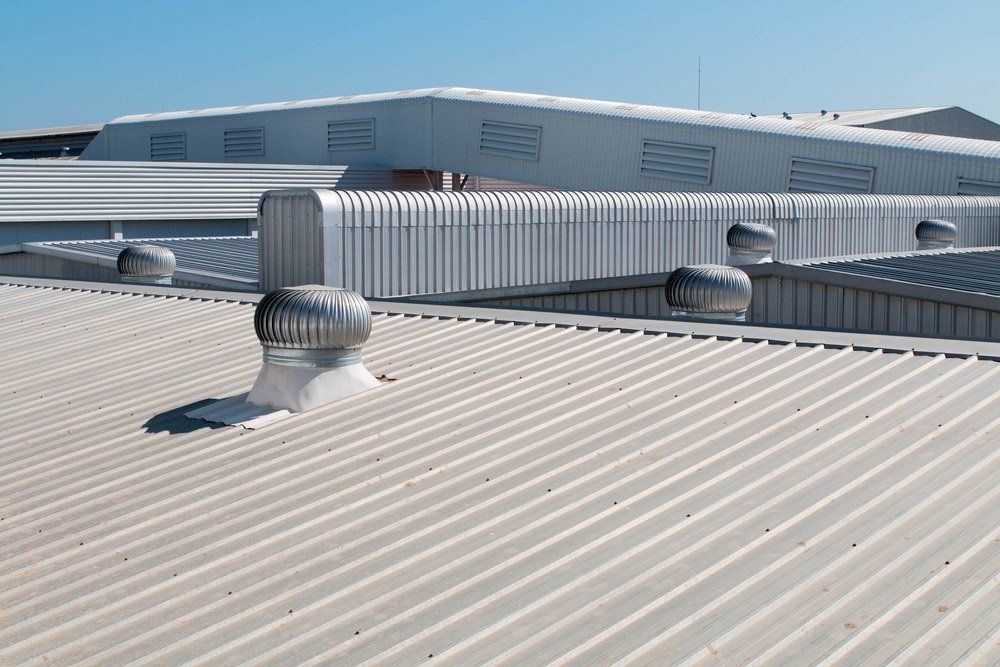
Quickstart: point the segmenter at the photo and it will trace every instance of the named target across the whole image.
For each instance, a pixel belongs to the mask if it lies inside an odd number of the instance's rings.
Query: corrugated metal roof
[[[742,131],[757,135],[824,138],[857,145],[876,145],[921,153],[949,153],[971,157],[993,158],[1000,157],[1000,142],[936,135],[911,135],[892,131],[856,128],[851,126],[818,126],[814,124],[763,117],[749,118],[745,115],[618,102],[525,93],[455,87],[444,87],[273,103],[246,105],[195,110],[131,115],[117,118],[110,122],[110,126],[208,117],[239,116],[294,109],[354,107],[361,104],[411,104],[417,102],[470,104],[512,109],[531,109],[552,112],[568,112],[586,115],[722,128]]]
[[[112,263],[123,249],[141,243],[148,243],[168,248],[175,254],[178,273],[210,274],[243,279],[255,285],[258,280],[258,238],[249,236],[172,238],[46,242],[21,244],[21,249],[30,252],[37,249],[57,250],[64,259],[87,261],[102,259]]]
[[[886,121],[948,109],[954,107],[942,106],[901,108],[885,109],[843,110],[835,109],[829,110],[824,114],[819,110],[808,112],[788,112],[793,121],[799,121],[803,122],[854,126]],[[769,114],[759,116],[763,118],[785,120],[782,114]],[[834,114],[838,114],[838,118],[834,118]]]
[[[89,133],[97,133],[105,126],[102,124],[84,124],[78,125],[24,130],[0,131],[0,140],[33,138],[42,137],[48,137]]]
[[[340,403],[256,431],[213,427],[181,416],[194,405],[247,391],[261,362],[249,303],[182,297],[177,290],[149,288],[142,294],[9,285],[0,287],[0,333],[10,354],[0,381],[5,413],[0,477],[3,541],[0,658],[16,663],[43,656],[49,661],[317,661],[410,664],[432,657],[466,663],[498,659],[513,663],[778,659],[795,663],[990,660],[997,650],[1000,488],[998,361],[887,351],[891,339],[855,336],[858,348],[792,343],[779,331],[754,341],[709,335],[740,327],[669,322],[675,333],[643,334],[640,322],[582,319],[579,327],[540,314],[372,302],[376,325],[365,355],[369,369],[397,380]],[[903,348],[941,342],[896,340]]]
[[[847,258],[825,258],[788,262],[792,264],[882,279],[955,290],[987,294],[991,296],[1000,296],[1000,247],[975,248],[859,256]]]

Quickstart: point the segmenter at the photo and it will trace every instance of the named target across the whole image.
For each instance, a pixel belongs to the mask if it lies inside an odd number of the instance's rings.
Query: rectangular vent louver
[[[541,127],[490,121],[483,121],[481,126],[480,149],[481,153],[506,157],[530,160],[538,160]]]
[[[714,155],[714,147],[680,144],[649,140],[643,140],[640,164],[640,174],[647,177],[706,185],[711,184]]]
[[[1000,195],[1000,183],[996,182],[979,181],[959,177],[958,182],[957,195],[972,195],[995,196]]]
[[[371,150],[375,148],[375,133],[374,126],[376,121],[372,118],[363,119],[328,122],[327,127],[327,143],[328,151],[355,150]]]
[[[819,193],[871,193],[873,184],[874,167],[829,162],[799,158],[792,158],[788,188],[788,192]]]
[[[264,130],[262,126],[255,128],[228,129],[224,131],[224,156],[231,157],[264,156]]]
[[[186,148],[185,133],[170,133],[166,134],[161,134],[151,135],[150,140],[150,160],[157,161],[184,160],[186,157]]]

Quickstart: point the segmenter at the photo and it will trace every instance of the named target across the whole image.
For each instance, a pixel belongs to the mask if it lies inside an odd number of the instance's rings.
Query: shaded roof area
[[[827,124],[846,125],[862,125],[887,121],[952,108],[947,106],[933,106],[929,107],[922,107],[879,109],[848,110],[830,109],[824,114],[819,110],[807,112],[788,112],[793,121]],[[759,117],[782,119],[783,114],[763,114]],[[839,118],[834,118],[834,114],[838,114]]]
[[[786,262],[793,265],[808,266],[824,270],[926,286],[985,294],[1000,298],[1000,248],[988,248],[956,249],[841,258],[826,258]]]
[[[364,351],[367,368],[395,379],[371,391],[260,430],[214,427],[182,416],[190,407],[248,391],[260,365],[260,349],[252,330],[253,303],[174,289],[94,285],[87,289],[8,279],[0,288],[0,333],[12,354],[0,379],[5,411],[0,477],[5,558],[0,565],[0,658],[17,663],[43,655],[51,661],[305,661],[412,663],[430,657],[465,663],[501,659],[512,662],[717,659],[810,662],[836,657],[852,663],[987,659],[1000,617],[995,601],[1000,501],[998,362],[964,354],[914,354],[940,342],[818,332],[820,346],[805,332],[742,328],[736,325],[632,321],[374,301],[374,333]]]
[[[248,236],[225,237],[158,238],[146,239],[39,242],[20,244],[21,251],[37,252],[72,261],[115,267],[118,254],[127,247],[147,243],[168,248],[174,253],[177,261],[176,276],[187,279],[196,279],[203,284],[227,287],[232,280],[243,284],[243,288],[255,288],[258,281],[258,238]]]

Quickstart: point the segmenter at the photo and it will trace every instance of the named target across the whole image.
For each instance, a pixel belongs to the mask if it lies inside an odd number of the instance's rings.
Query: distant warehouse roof
[[[0,378],[4,417],[0,469],[4,546],[0,660],[17,664],[40,658],[54,662],[315,662],[413,664],[419,661],[608,664],[617,660],[677,663],[695,659],[816,663],[829,657],[850,663],[989,661],[996,649],[999,488],[1000,344],[762,329],[737,325],[639,321],[494,309],[370,302],[377,316],[364,359],[371,372],[393,379],[375,389],[257,430],[217,427],[184,416],[192,407],[247,392],[261,362],[252,324],[256,296],[224,297],[165,288],[8,281],[0,289],[0,337],[11,351]]]
[[[576,190],[964,194],[968,179],[1000,191],[1000,143],[927,134],[893,132],[638,104],[456,87],[407,90],[397,92],[124,116],[108,123],[83,156],[88,159],[135,160],[164,159],[221,162],[251,161],[272,163],[327,164],[334,158],[356,166],[391,166],[398,169],[431,169]]]
[[[20,130],[0,132],[0,159],[72,158],[80,155],[103,128],[103,124],[93,124],[26,130]]]
[[[177,267],[174,273],[174,284],[229,289],[256,290],[258,283],[258,245],[256,237],[236,236],[230,237],[132,239],[127,240],[42,242],[21,244],[8,248],[11,252],[4,253],[0,247],[0,273],[30,276],[120,282],[116,261],[120,251],[143,242],[171,249],[176,258]]]
[[[787,112],[788,120],[813,124],[849,126],[930,134],[1000,141],[1000,125],[957,106],[934,106],[906,108],[854,110],[829,109],[806,112]],[[760,117],[778,119],[785,119],[786,113]]]

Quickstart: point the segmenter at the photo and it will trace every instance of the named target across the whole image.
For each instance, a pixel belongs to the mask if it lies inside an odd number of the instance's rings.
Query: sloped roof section
[[[163,238],[147,239],[71,241],[29,243],[21,244],[21,250],[60,257],[68,260],[114,267],[118,254],[125,248],[142,243],[147,243],[168,248],[174,253],[177,263],[176,276],[188,279],[196,279],[211,286],[213,277],[220,279],[220,288],[232,281],[242,282],[244,288],[255,288],[258,281],[258,238],[247,236],[226,237]]]
[[[805,112],[788,112],[793,121],[800,121],[812,123],[859,126],[871,123],[875,123],[944,110],[951,108],[946,106],[930,106],[926,107],[892,108],[884,109],[841,110],[837,109],[827,110],[825,114],[820,110]],[[759,117],[785,120],[782,114],[768,114]]]
[[[181,662],[300,661],[405,664],[426,660],[520,663],[771,659],[795,663],[987,660],[995,648],[1000,452],[997,448],[999,362],[974,355],[913,353],[921,341],[826,334],[827,344],[790,342],[808,333],[674,322],[659,330],[633,320],[562,320],[535,313],[371,302],[376,324],[364,358],[369,370],[395,380],[348,400],[251,432],[183,418],[190,407],[247,391],[260,365],[251,302],[167,289],[93,285],[86,289],[10,281],[0,288],[0,335],[13,354],[0,378],[5,411],[0,472],[5,559],[0,564],[0,657],[5,661]]]
[[[982,294],[1000,297],[1000,247],[939,250],[881,255],[869,255],[847,258],[827,258],[799,261],[791,260],[790,264],[804,266],[873,278]]]

